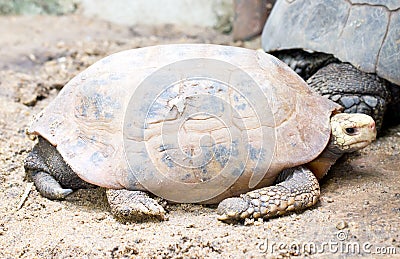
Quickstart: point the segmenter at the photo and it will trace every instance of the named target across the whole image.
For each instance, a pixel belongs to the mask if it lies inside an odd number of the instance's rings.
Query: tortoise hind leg
[[[386,82],[375,75],[362,72],[351,65],[346,63],[333,63],[321,68],[307,80],[307,84],[320,94],[336,102],[344,107],[344,112],[351,113],[363,113],[371,116],[375,121],[379,132],[382,125],[383,116],[387,106],[390,101],[390,94],[388,86]]]
[[[28,156],[25,160],[24,166],[29,176],[35,184],[36,188],[40,193],[43,196],[50,199],[54,199],[58,200],[63,199],[74,191],[68,188],[67,189],[63,188],[57,180],[53,176],[48,173],[48,169],[44,162],[38,154],[35,149],[34,149]]]
[[[139,222],[151,219],[166,220],[165,212],[164,208],[155,200],[150,197],[146,192],[140,191],[131,191],[123,189],[119,190],[107,189],[106,193],[109,204],[112,212],[115,217],[124,221],[132,221]]]
[[[32,179],[37,189],[41,194],[43,196],[50,199],[63,199],[68,195],[73,192],[74,189],[87,188],[93,188],[95,186],[84,181],[66,164],[62,157],[58,152],[56,148],[43,138],[39,136],[39,140],[25,160],[24,166],[27,173],[28,177]]]
[[[226,222],[231,222],[240,221],[249,218],[263,218],[265,219],[290,212],[304,209],[310,207],[316,203],[319,197],[320,193],[319,183],[313,173],[307,168],[299,166],[294,168],[287,169],[282,172],[280,177],[283,181],[275,185],[255,190],[234,198],[228,198],[222,201],[218,207],[219,220]]]

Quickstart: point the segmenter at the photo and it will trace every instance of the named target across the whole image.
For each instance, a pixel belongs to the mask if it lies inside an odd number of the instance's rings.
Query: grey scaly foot
[[[108,189],[106,192],[109,204],[112,212],[115,217],[124,221],[134,221],[138,222],[151,219],[166,220],[165,212],[164,208],[155,200],[149,197],[148,194],[142,191],[116,190]]]
[[[225,222],[230,222],[241,221],[247,218],[262,218],[266,219],[275,216],[298,210],[302,210],[315,204],[318,200],[320,193],[319,183],[313,173],[305,167],[294,167],[296,168],[287,169],[281,174],[285,179],[276,185],[263,188],[252,191],[235,198],[229,198],[222,201],[219,205],[217,211],[219,215],[218,219]]]
[[[65,198],[67,196],[73,192],[73,190],[72,189],[64,188],[50,175],[48,173],[39,171],[41,172],[38,172],[32,173],[32,179],[37,189],[40,193],[41,195],[50,199],[60,200]]]

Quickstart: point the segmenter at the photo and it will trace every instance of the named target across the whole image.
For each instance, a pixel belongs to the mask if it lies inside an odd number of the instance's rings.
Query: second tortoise
[[[400,1],[394,0],[317,0],[313,1],[305,0],[288,1],[284,0],[277,0],[263,30],[262,39],[263,49],[282,60],[307,81],[309,85],[322,95],[327,97],[343,106],[345,112],[356,113],[364,113],[372,116],[376,122],[379,131],[384,123],[389,125],[400,122],[400,45],[399,41],[400,29]]]

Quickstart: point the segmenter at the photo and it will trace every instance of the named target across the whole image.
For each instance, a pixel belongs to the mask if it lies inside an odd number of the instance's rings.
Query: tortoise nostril
[[[370,128],[373,129],[375,129],[376,126],[375,121],[372,121],[370,124]]]

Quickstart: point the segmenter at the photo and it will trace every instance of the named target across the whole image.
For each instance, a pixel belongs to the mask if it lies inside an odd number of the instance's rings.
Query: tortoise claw
[[[165,210],[157,201],[149,197],[146,192],[140,191],[118,190],[109,189],[106,191],[109,204],[112,212],[115,217],[123,221],[131,221],[140,222],[154,219],[161,220],[165,220],[167,219]]]
[[[219,213],[218,220],[226,222],[239,221],[237,220],[243,219],[242,214],[243,214],[247,211],[249,207],[249,203],[242,198],[236,197],[232,198],[228,198],[224,200],[218,205],[217,211],[218,215]]]

